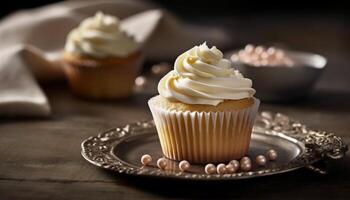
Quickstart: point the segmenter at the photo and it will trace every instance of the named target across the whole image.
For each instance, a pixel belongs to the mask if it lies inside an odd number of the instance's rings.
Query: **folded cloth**
[[[103,0],[99,1],[68,1],[54,4],[35,9],[24,11],[20,11],[9,16],[0,22],[0,36],[2,43],[0,47],[0,55],[2,59],[0,63],[0,116],[49,116],[50,108],[47,98],[35,80],[45,81],[54,80],[63,78],[60,62],[60,56],[65,43],[67,33],[79,24],[82,19],[95,14],[95,12],[100,10],[105,13],[117,16],[122,19],[121,27],[135,37],[140,44],[147,59],[157,61],[170,59],[184,50],[204,41],[207,41],[224,48],[230,42],[227,34],[220,29],[209,27],[201,27],[184,24],[166,11],[159,9],[150,9],[158,7],[146,1],[118,0]]]
[[[48,116],[50,113],[50,108],[47,99],[39,87],[37,83],[29,70],[24,66],[26,65],[23,54],[25,53],[24,48],[20,45],[16,46],[10,47],[5,51],[0,51],[1,58],[0,63],[0,111],[1,115],[5,115],[12,116],[16,115],[27,116]]]

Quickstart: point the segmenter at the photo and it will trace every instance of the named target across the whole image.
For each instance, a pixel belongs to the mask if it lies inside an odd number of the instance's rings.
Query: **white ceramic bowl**
[[[288,56],[295,61],[296,65],[292,67],[280,66],[261,66],[257,67],[241,63],[234,63],[245,77],[252,79],[254,89],[256,89],[256,97],[266,101],[287,101],[306,97],[309,92],[325,67],[327,63],[327,59],[320,55],[305,52],[289,51],[284,51]],[[226,54],[229,59],[234,52]]]

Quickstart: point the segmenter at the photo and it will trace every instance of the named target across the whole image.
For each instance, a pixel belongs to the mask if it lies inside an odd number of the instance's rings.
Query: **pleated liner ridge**
[[[186,160],[192,163],[216,163],[240,158],[248,153],[253,124],[258,111],[259,103],[259,99],[254,99],[254,105],[245,109],[220,112],[196,112],[167,110],[156,106],[149,103],[150,108],[154,119],[163,153],[166,157],[175,160]]]

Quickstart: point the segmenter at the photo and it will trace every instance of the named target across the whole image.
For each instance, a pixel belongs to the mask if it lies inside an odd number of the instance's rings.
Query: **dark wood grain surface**
[[[350,199],[350,158],[349,154],[342,160],[329,163],[329,174],[323,176],[304,169],[285,174],[249,180],[205,183],[143,179],[116,175],[92,166],[80,156],[80,143],[86,138],[109,128],[135,121],[150,119],[151,116],[146,104],[149,95],[135,95],[129,99],[116,102],[89,102],[73,97],[64,85],[50,85],[44,87],[53,109],[53,116],[48,119],[0,119],[0,199],[135,199],[196,198],[200,199],[213,198],[252,199],[256,198],[271,199]],[[285,39],[278,36],[278,40],[287,41],[295,47],[317,52],[326,55],[329,60],[328,67],[317,84],[315,90],[307,100],[282,104],[262,103],[261,110],[268,110],[285,113],[305,123],[314,128],[333,132],[342,137],[348,144],[350,141],[350,71],[348,54],[345,49],[343,42],[350,41],[343,35],[350,32],[340,24],[330,24],[335,29],[325,29],[326,33],[322,37],[316,34],[313,41],[309,34],[318,32],[318,26],[293,31],[300,36],[304,35],[304,42],[302,46],[302,39],[298,40],[289,33],[284,25],[279,28],[269,24],[280,32],[270,34],[262,29],[254,34],[264,34],[268,37],[275,35],[285,35]],[[249,33],[249,28],[244,24],[235,24],[239,32]],[[249,40],[250,36],[242,34],[240,38],[243,42]],[[317,41],[321,42],[316,49],[315,45]],[[329,41],[321,40],[330,37]]]

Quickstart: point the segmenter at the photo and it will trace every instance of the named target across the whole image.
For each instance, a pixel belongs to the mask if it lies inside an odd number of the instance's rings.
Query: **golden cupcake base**
[[[250,142],[252,129],[259,105],[259,100],[255,99],[247,100],[247,102],[252,100],[253,104],[246,107],[241,104],[237,104],[239,108],[227,109],[227,111],[213,111],[203,112],[195,111],[182,111],[167,109],[159,105],[159,96],[150,99],[149,104],[155,123],[160,141],[163,153],[167,157],[174,160],[186,160],[192,163],[215,163],[227,161],[234,159],[238,159],[247,154]]]
[[[82,97],[94,99],[111,99],[128,97],[131,93],[134,85],[134,81],[141,68],[142,56],[140,52],[137,52],[125,58],[109,58],[97,59],[84,56],[74,55],[67,53],[63,54],[64,71],[67,77],[72,92],[77,95]]]

